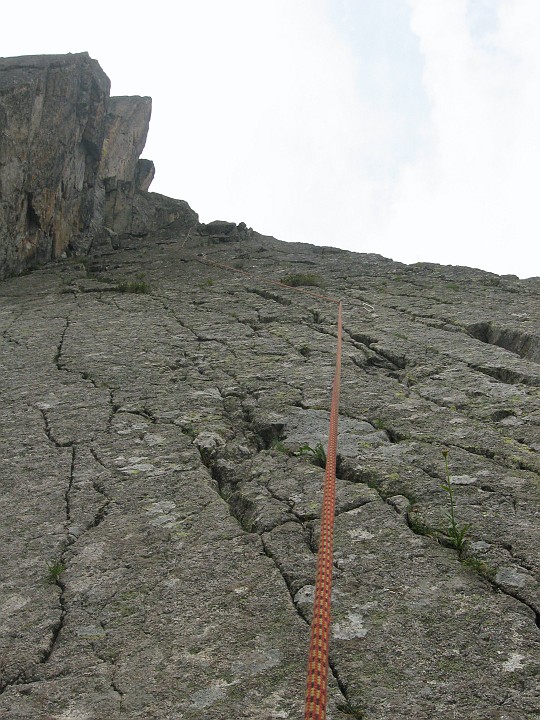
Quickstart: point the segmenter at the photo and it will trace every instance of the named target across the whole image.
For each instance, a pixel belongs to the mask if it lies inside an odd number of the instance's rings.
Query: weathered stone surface
[[[198,227],[198,233],[202,236],[210,238],[215,242],[225,242],[236,241],[247,238],[252,230],[247,228],[246,224],[242,222],[238,224],[226,221],[216,220],[206,224],[200,223]]]
[[[109,97],[110,81],[97,63],[84,53],[74,55],[40,56],[0,59],[0,278],[19,273],[27,268],[58,257],[67,249],[73,252],[82,252],[108,241],[106,228],[118,235],[156,233],[163,227],[178,232],[197,222],[197,216],[185,203],[147,193],[154,175],[153,162],[138,159],[146,141],[151,111],[151,99],[147,97]]]
[[[19,57],[0,60],[0,277],[22,271],[30,261],[46,261],[58,256],[68,245],[73,236],[84,236],[100,226],[102,198],[97,187],[99,162],[104,133],[110,82],[97,63],[85,53],[72,55]]]
[[[198,216],[185,201],[177,200],[155,193],[149,193],[138,190],[133,182],[126,183],[118,182],[113,190],[107,193],[105,220],[106,226],[121,236],[145,236],[152,233],[167,237],[175,233],[181,233],[196,225],[198,221]]]
[[[105,137],[101,153],[100,170],[100,176],[105,180],[133,181],[140,155],[145,146],[151,114],[152,104],[151,98],[147,97],[127,96],[118,96],[109,98],[107,112]]]
[[[333,610],[331,719],[462,718],[469,720],[532,720],[540,717],[540,364],[540,279],[522,281],[474,270],[427,265],[404,266],[376,256],[284,243],[256,234],[216,244],[216,233],[199,232],[186,221],[181,230],[121,241],[130,245],[80,261],[68,260],[0,284],[0,327],[2,347],[0,585],[1,717],[43,720],[139,718],[301,720],[323,472],[303,446],[325,441],[335,352],[335,306],[266,282],[306,271],[325,277],[325,293],[344,299],[344,357],[339,446]],[[448,448],[459,525],[469,524],[462,553],[455,549],[448,528],[443,448]],[[257,275],[252,277],[207,264],[214,260]],[[46,567],[56,560],[66,569],[55,579]],[[124,292],[138,284],[141,294]]]

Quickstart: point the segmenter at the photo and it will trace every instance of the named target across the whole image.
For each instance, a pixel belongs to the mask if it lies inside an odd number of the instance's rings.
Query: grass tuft
[[[296,274],[290,274],[281,279],[281,283],[292,287],[307,286],[324,287],[324,283],[321,277],[315,274],[305,274],[300,273]]]
[[[482,577],[483,577],[490,581],[494,581],[496,574],[496,569],[486,563],[485,562],[473,557],[467,557],[462,561],[464,565],[472,570]]]
[[[116,286],[116,291],[123,293],[144,294],[148,294],[150,291],[149,285],[143,280],[136,280],[134,281],[124,281],[120,283]]]
[[[56,560],[47,564],[48,578],[49,582],[53,583],[57,583],[60,577],[67,568],[61,560]]]
[[[297,454],[300,455],[311,455],[313,463],[319,467],[326,468],[327,456],[323,444],[320,442],[313,447],[307,444],[301,447]]]
[[[270,449],[284,454],[291,455],[292,453],[290,449],[286,447],[282,441],[277,439],[274,439],[270,447]]]
[[[449,525],[444,533],[449,537],[452,544],[460,554],[465,546],[465,537],[471,525],[466,524],[458,524],[456,517],[456,509],[455,492],[451,480],[448,462],[448,449],[442,451],[445,462],[445,467],[446,481],[441,486],[443,490],[447,493],[449,501],[449,511],[446,515]]]

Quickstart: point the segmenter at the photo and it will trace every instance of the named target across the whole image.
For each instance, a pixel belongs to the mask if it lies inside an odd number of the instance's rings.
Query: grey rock
[[[166,234],[181,232],[197,223],[198,217],[186,203],[147,192],[154,176],[153,162],[139,159],[146,141],[151,111],[151,99],[147,97],[109,97],[110,82],[98,63],[86,53],[70,55],[51,55],[0,59],[0,279],[60,257],[66,252],[85,253],[119,245],[108,240],[105,227],[122,236],[133,234],[139,236],[161,231]]]
[[[126,240],[128,245],[130,236],[144,237],[152,232],[161,237],[169,238],[177,234],[183,234],[197,223],[198,217],[185,201],[175,200],[159,194],[145,192],[138,190],[134,182],[118,182],[113,190],[106,194],[105,221],[115,232]]]
[[[70,243],[73,235],[85,238],[99,226],[103,199],[98,186],[100,153],[103,144],[110,82],[95,60],[90,59],[86,52],[74,55],[7,58],[0,60],[0,277],[19,272],[31,262],[45,262],[60,255]]]
[[[420,720],[456,713],[478,720],[534,717],[539,715],[540,528],[538,479],[539,367],[534,360],[471,336],[467,327],[488,313],[499,324],[526,303],[530,336],[540,327],[540,288],[533,281],[499,280],[478,271],[402,266],[373,256],[288,245],[260,235],[215,245],[211,236],[192,231],[186,248],[183,233],[126,238],[111,234],[111,244],[83,264],[71,259],[1,284],[0,327],[3,363],[1,464],[3,525],[0,531],[2,687],[0,717],[179,717],[188,718],[301,718],[324,471],[298,449],[326,442],[335,347],[334,307],[265,282],[290,272],[289,256],[306,255],[326,278],[328,292],[345,298],[343,379],[339,438],[331,658],[338,684],[332,680],[329,718],[339,720],[356,713],[377,720],[406,717],[412,707]],[[448,447],[458,523],[470,525],[461,559],[447,533],[448,496],[444,491],[443,447]],[[233,266],[240,256],[257,277],[250,278],[204,262],[210,247],[212,259]],[[117,288],[144,273],[148,293],[121,293]],[[49,581],[47,564],[59,559],[65,567],[57,582]],[[511,412],[521,425],[500,423]]]
[[[111,185],[116,181],[133,182],[135,178],[140,155],[145,146],[151,114],[152,100],[148,97],[123,96],[119,97],[111,97],[108,102],[106,121],[105,136],[101,152],[99,175]]]
[[[226,221],[216,220],[206,224],[199,223],[197,229],[198,233],[202,236],[207,237],[213,242],[232,242],[247,238],[253,230],[247,228],[246,224],[242,222],[238,224]]]
[[[407,512],[410,507],[411,503],[409,499],[402,495],[395,495],[388,498],[388,502],[398,513],[403,514]]]

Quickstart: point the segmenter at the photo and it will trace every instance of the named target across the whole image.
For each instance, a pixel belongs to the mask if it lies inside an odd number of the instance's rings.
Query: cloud
[[[174,166],[158,166],[156,187],[170,187],[176,172],[176,184],[207,220],[217,216],[243,220],[260,230],[285,239],[333,243],[337,219],[356,214],[358,202],[370,192],[370,182],[357,172],[359,156],[370,152],[382,126],[369,107],[361,103],[356,92],[355,62],[352,51],[327,21],[325,3],[308,0],[275,0],[257,3],[235,0],[226,3],[205,1],[189,12],[192,23],[199,12],[206,20],[203,35],[184,39],[178,53],[177,88],[181,98],[176,111],[166,93],[155,98],[156,112],[149,151],[151,155],[160,135],[173,138]]]
[[[537,178],[540,159],[538,128],[540,117],[539,73],[540,47],[540,5],[525,0],[503,1],[492,5],[491,29],[485,32],[477,24],[474,32],[468,4],[463,0],[445,0],[435,4],[429,0],[408,0],[412,13],[412,30],[417,34],[425,61],[423,82],[431,107],[429,124],[425,129],[424,156],[403,168],[393,192],[391,219],[385,230],[384,243],[391,253],[409,260],[433,260],[438,262],[476,266],[502,273],[514,273],[524,276],[540,273],[540,206],[537,195]],[[409,238],[414,240],[407,249],[402,248]]]

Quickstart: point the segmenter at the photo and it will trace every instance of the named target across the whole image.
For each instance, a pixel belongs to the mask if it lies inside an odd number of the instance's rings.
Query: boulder
[[[252,230],[247,228],[246,224],[242,222],[238,224],[231,222],[219,220],[215,220],[207,224],[201,223],[198,224],[197,231],[200,236],[208,237],[212,243],[227,242],[234,242],[249,237]]]

